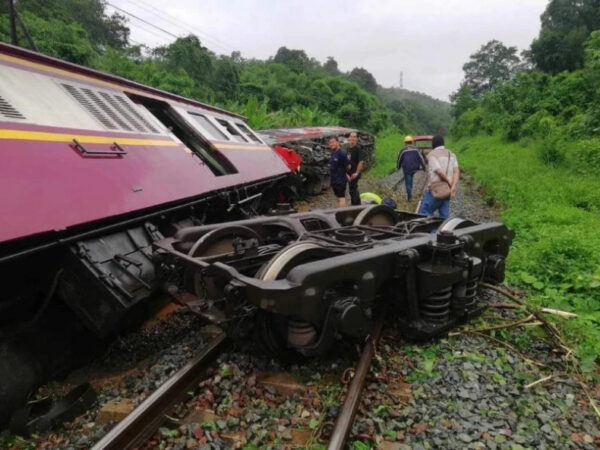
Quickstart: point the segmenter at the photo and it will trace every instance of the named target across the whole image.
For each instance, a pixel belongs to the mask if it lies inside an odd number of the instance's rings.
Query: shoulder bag
[[[445,181],[440,181],[432,182],[429,189],[433,197],[438,200],[445,200],[450,198],[451,194],[451,189],[449,184]],[[445,173],[447,177],[448,171],[451,158],[450,150],[448,153],[448,162],[447,167]]]

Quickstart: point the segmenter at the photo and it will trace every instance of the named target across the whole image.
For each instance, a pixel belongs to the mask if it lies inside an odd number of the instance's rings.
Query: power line
[[[177,39],[180,37],[168,31],[137,16],[107,1],[106,3],[115,9],[150,26],[156,29]]]
[[[234,51],[234,47],[228,43],[222,41],[217,38],[199,30],[191,25],[167,13],[156,8],[151,5],[147,5],[136,0],[125,0],[144,10],[156,17],[160,18],[164,21],[183,29],[193,34],[198,35],[207,41],[212,42],[212,44],[228,52]]]
[[[167,45],[171,43],[171,40],[165,36],[156,32],[152,30],[148,27],[135,23],[137,24],[129,24],[129,28],[133,30],[137,30],[145,33],[152,36],[157,39],[160,45]],[[129,40],[133,42],[130,38]]]
[[[204,32],[202,32],[193,26],[163,11],[162,11],[151,5],[147,5],[138,1],[140,0],[126,0],[147,11],[157,17],[176,26],[183,28],[192,33],[200,36],[209,41],[212,41],[214,45],[218,46],[227,51],[233,51],[233,46],[214,37]],[[171,19],[170,20],[164,17],[165,16]]]

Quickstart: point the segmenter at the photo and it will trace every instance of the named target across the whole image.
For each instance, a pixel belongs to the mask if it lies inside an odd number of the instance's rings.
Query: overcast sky
[[[498,39],[506,45],[526,49],[539,31],[541,14],[549,0],[279,0],[107,0],[112,4],[174,35],[183,36],[192,32],[199,36],[204,46],[219,54],[229,54],[235,50],[241,51],[243,57],[265,59],[274,55],[280,46],[305,50],[308,55],[324,63],[329,55],[336,59],[342,72],[357,67],[363,67],[373,74],[381,86],[399,86],[399,75],[403,71],[403,86],[407,89],[422,92],[447,101],[448,95],[457,88],[463,76],[462,66],[479,47],[491,39]],[[173,42],[175,37],[129,16],[132,41],[152,46]]]

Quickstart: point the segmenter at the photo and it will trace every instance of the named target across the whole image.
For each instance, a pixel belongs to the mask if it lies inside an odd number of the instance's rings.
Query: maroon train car
[[[13,404],[23,399],[32,386],[66,368],[75,355],[90,351],[81,344],[81,332],[102,338],[111,334],[158,290],[151,246],[155,241],[171,235],[184,226],[245,218],[272,207],[281,194],[290,171],[278,155],[247,125],[243,116],[117,77],[0,43],[0,277],[2,288],[0,295],[0,424]]]

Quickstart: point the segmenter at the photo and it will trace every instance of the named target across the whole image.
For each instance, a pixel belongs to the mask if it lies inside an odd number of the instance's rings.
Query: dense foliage
[[[531,57],[537,68],[546,72],[555,74],[565,70],[574,70],[583,68],[584,58],[583,43],[587,40],[591,32],[598,29],[600,22],[600,0],[551,0],[541,18],[541,32],[531,45]]]
[[[597,175],[600,168],[600,49],[600,2],[596,0],[551,0],[542,18],[542,27],[530,50],[534,68],[504,66],[509,76],[492,86],[486,94],[478,96],[466,82],[453,96],[452,112],[456,118],[452,130],[460,161],[488,190],[488,195],[506,207],[502,217],[517,233],[510,258],[509,271],[510,281],[528,287],[539,305],[574,311],[579,315],[578,319],[561,324],[576,345],[584,369],[591,370],[600,357],[599,329],[600,316],[600,180]]]
[[[106,15],[104,0],[20,0],[17,4],[22,18],[40,51],[56,57],[120,75],[155,87],[214,104],[245,114],[253,127],[338,124],[377,132],[394,126],[404,132],[432,133],[432,129],[447,124],[437,122],[436,111],[428,106],[421,107],[418,94],[401,108],[391,109],[376,94],[378,87],[375,77],[363,68],[355,68],[347,74],[341,73],[333,56],[323,64],[307,55],[304,50],[281,47],[273,57],[265,61],[244,59],[238,51],[229,56],[217,55],[205,47],[196,36],[181,37],[168,45],[151,49],[143,46],[134,46],[129,44],[129,30],[125,17],[118,14]],[[0,40],[10,41],[9,24],[6,2],[2,2],[0,21]],[[20,29],[19,34],[20,45],[24,45],[28,42]],[[447,109],[448,104],[438,102]]]
[[[379,87],[377,93],[384,103],[391,111],[392,122],[402,131],[408,131],[412,134],[434,134],[440,127],[444,130],[448,130],[451,122],[450,109],[450,105],[447,103],[420,93],[398,88],[385,88]]]

